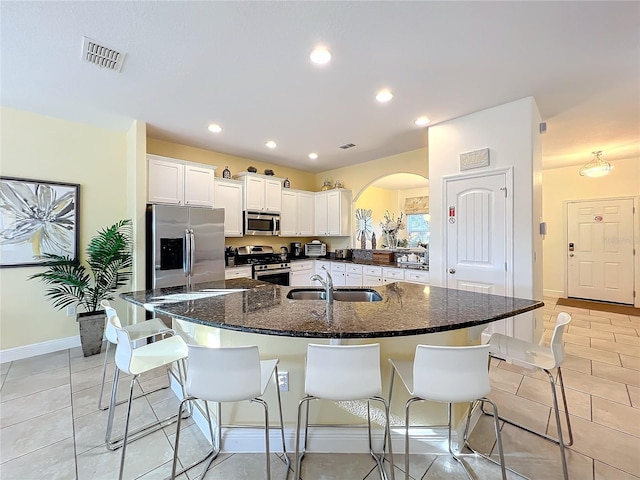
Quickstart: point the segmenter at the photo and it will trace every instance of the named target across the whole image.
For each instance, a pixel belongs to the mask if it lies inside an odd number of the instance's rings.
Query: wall
[[[542,299],[542,238],[537,234],[538,224],[542,214],[540,137],[538,130],[540,118],[535,101],[531,96],[524,99],[471,114],[429,128],[430,209],[431,219],[430,264],[430,282],[436,285],[446,285],[445,230],[444,183],[442,177],[459,173],[459,153],[490,147],[490,167],[477,168],[471,171],[475,173],[505,167],[513,167],[513,232],[513,295],[517,297]],[[537,339],[542,332],[541,312],[536,312],[534,334]],[[532,332],[520,332],[516,321],[515,337],[529,338]]]
[[[612,162],[614,169],[610,174],[604,177],[596,178],[581,177],[578,173],[580,165],[547,170],[543,171],[542,177],[543,193],[543,218],[547,223],[548,233],[543,240],[544,254],[544,293],[553,296],[566,296],[566,216],[565,201],[572,200],[598,199],[640,195],[640,157]],[[640,255],[636,255],[636,288],[640,283],[638,276]],[[636,238],[636,250],[638,251],[638,238]],[[590,161],[587,155],[585,163]],[[636,211],[636,219],[639,212]]]
[[[396,207],[398,203],[398,190],[392,190],[370,186],[359,195],[354,205],[354,216],[352,244],[353,248],[359,248],[362,246],[355,236],[355,232],[358,227],[355,223],[355,209],[361,208],[371,210],[372,212],[371,219],[372,231],[376,234],[377,248],[382,248],[382,234],[380,226],[386,210],[390,210],[390,213],[398,214]],[[367,248],[372,248],[371,241],[367,240]]]
[[[126,183],[123,179],[127,155],[126,134],[2,107],[0,115],[2,124],[1,141],[2,175],[80,184],[80,248],[83,252],[88,241],[98,230],[127,217],[126,201],[127,197]],[[65,313],[53,309],[43,296],[45,288],[38,280],[27,281],[27,277],[41,270],[37,267],[21,267],[0,270],[0,327],[2,334],[0,338],[0,350],[42,342],[65,339],[79,335],[75,318],[66,317]]]

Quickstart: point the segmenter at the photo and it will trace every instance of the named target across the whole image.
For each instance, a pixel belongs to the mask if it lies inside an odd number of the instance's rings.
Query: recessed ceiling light
[[[332,58],[332,54],[327,48],[322,46],[318,46],[313,49],[310,54],[310,59],[313,63],[321,65],[329,62]]]
[[[314,160],[318,158],[318,154],[316,153],[311,153],[307,156],[311,159]]]
[[[393,95],[391,91],[387,89],[383,89],[378,92],[376,96],[376,100],[382,103],[384,103],[390,101],[393,97]]]
[[[208,130],[214,133],[219,133],[222,131],[222,127],[220,125],[213,123],[208,126]]]
[[[270,140],[265,143],[266,146],[271,149],[276,148],[277,145],[275,141]]]
[[[427,125],[430,121],[426,116],[420,116],[422,117],[418,117],[414,122],[416,126],[423,126]]]

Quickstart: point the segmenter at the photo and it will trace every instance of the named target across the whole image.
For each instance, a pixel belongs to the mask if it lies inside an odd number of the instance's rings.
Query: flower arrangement
[[[398,245],[398,233],[405,228],[405,224],[403,220],[403,212],[400,213],[397,219],[396,219],[394,214],[390,214],[388,210],[384,213],[384,221],[380,223],[381,230],[384,238],[383,241],[387,248],[396,248]]]

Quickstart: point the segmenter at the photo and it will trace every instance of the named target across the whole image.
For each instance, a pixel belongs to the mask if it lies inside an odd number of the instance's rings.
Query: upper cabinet
[[[282,189],[282,204],[280,220],[280,236],[292,237],[297,236],[310,236],[314,235],[314,194],[310,192],[287,189]]]
[[[216,167],[204,164],[196,164],[175,159],[153,155],[147,155],[148,163],[148,202],[190,206],[214,207],[214,180]]]
[[[243,237],[243,219],[242,212],[243,186],[241,181],[231,179],[215,178],[215,199],[214,204],[215,208],[224,208],[225,212],[225,220],[224,225],[225,233],[225,237]]]
[[[321,236],[350,236],[351,206],[351,191],[342,189],[335,189],[326,191],[315,193],[315,234]]]
[[[281,199],[282,179],[275,177],[246,172],[242,172],[234,177],[242,181],[244,190],[243,210],[248,211],[276,213],[281,213]]]

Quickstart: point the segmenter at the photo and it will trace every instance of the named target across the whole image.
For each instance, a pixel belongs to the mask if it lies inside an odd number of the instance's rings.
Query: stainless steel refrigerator
[[[212,281],[224,281],[224,209],[217,209],[163,205],[148,205],[146,213],[146,289],[176,286],[190,286],[194,284]]]

